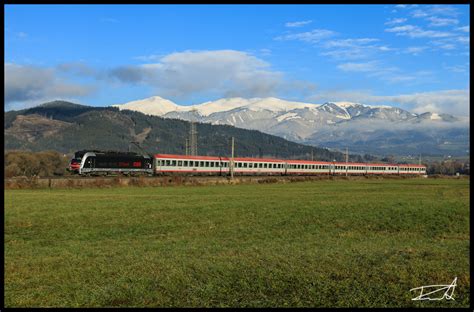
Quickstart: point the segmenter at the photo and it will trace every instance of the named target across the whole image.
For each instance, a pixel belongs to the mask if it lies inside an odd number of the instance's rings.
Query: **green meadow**
[[[280,184],[150,187],[125,187],[86,189],[5,190],[4,229],[4,299],[6,307],[468,307],[470,293],[469,260],[469,179],[431,179],[415,178],[395,180],[331,180]],[[426,301],[412,301],[416,294],[410,288],[435,284],[450,284],[457,277],[454,300]]]

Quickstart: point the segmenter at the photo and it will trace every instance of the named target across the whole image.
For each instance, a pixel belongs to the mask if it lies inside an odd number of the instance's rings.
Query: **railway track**
[[[279,175],[241,176],[234,176],[234,180],[227,176],[193,176],[175,175],[173,176],[143,176],[139,177],[117,176],[102,176],[98,177],[90,176],[87,177],[77,176],[57,177],[59,176],[30,178],[14,178],[4,179],[5,189],[53,188],[81,188],[124,187],[131,186],[146,187],[148,186],[153,187],[179,185],[207,185],[230,184],[279,183],[283,183],[305,181],[343,179],[378,179],[382,178],[395,179],[409,178],[406,176],[352,176],[347,177],[343,176],[313,175],[283,176]]]

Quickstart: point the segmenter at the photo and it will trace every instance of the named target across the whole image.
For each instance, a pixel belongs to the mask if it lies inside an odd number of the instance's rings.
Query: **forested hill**
[[[128,150],[131,141],[137,141],[143,149],[149,153],[168,153],[185,154],[185,141],[189,136],[189,122],[175,119],[166,119],[137,112],[110,107],[92,107],[61,101],[54,101],[35,107],[18,111],[10,111],[5,113],[4,122],[5,150],[17,149],[34,151],[53,150],[65,153],[71,153],[77,150],[87,149],[118,150],[124,151]],[[225,125],[216,125],[197,123],[198,139],[198,155],[230,156],[231,150],[231,137],[235,137],[235,157],[269,157],[311,159],[311,152],[315,160],[344,160],[344,154],[291,142],[279,137],[262,133],[258,131],[241,129]],[[353,161],[361,161],[361,157],[356,155],[349,157]],[[132,150],[137,150],[132,144]]]

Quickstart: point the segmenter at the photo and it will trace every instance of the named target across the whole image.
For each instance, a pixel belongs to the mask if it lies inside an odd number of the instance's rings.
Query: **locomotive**
[[[153,175],[153,158],[149,155],[145,155],[132,152],[118,152],[112,151],[84,150],[75,152],[73,159],[70,161],[69,170],[72,172],[82,175],[107,174],[113,173],[132,174],[144,174]]]
[[[320,174],[333,175],[416,175],[426,175],[426,167],[422,165],[410,164],[356,163],[315,161],[303,160],[289,160],[269,158],[235,158],[211,156],[197,156],[162,154],[151,155],[128,152],[100,151],[93,150],[85,150],[76,152],[69,166],[69,170],[80,175],[106,175],[110,174],[141,175],[216,175],[225,176],[233,174],[238,175],[316,175]]]

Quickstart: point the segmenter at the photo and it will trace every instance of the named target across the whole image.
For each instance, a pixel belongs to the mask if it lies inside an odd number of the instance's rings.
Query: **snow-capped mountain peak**
[[[141,100],[132,101],[125,104],[116,104],[111,106],[117,107],[120,109],[125,109],[139,111],[146,114],[153,115],[161,116],[170,112],[178,110],[182,107],[171,101],[158,96],[154,96],[152,97]]]

